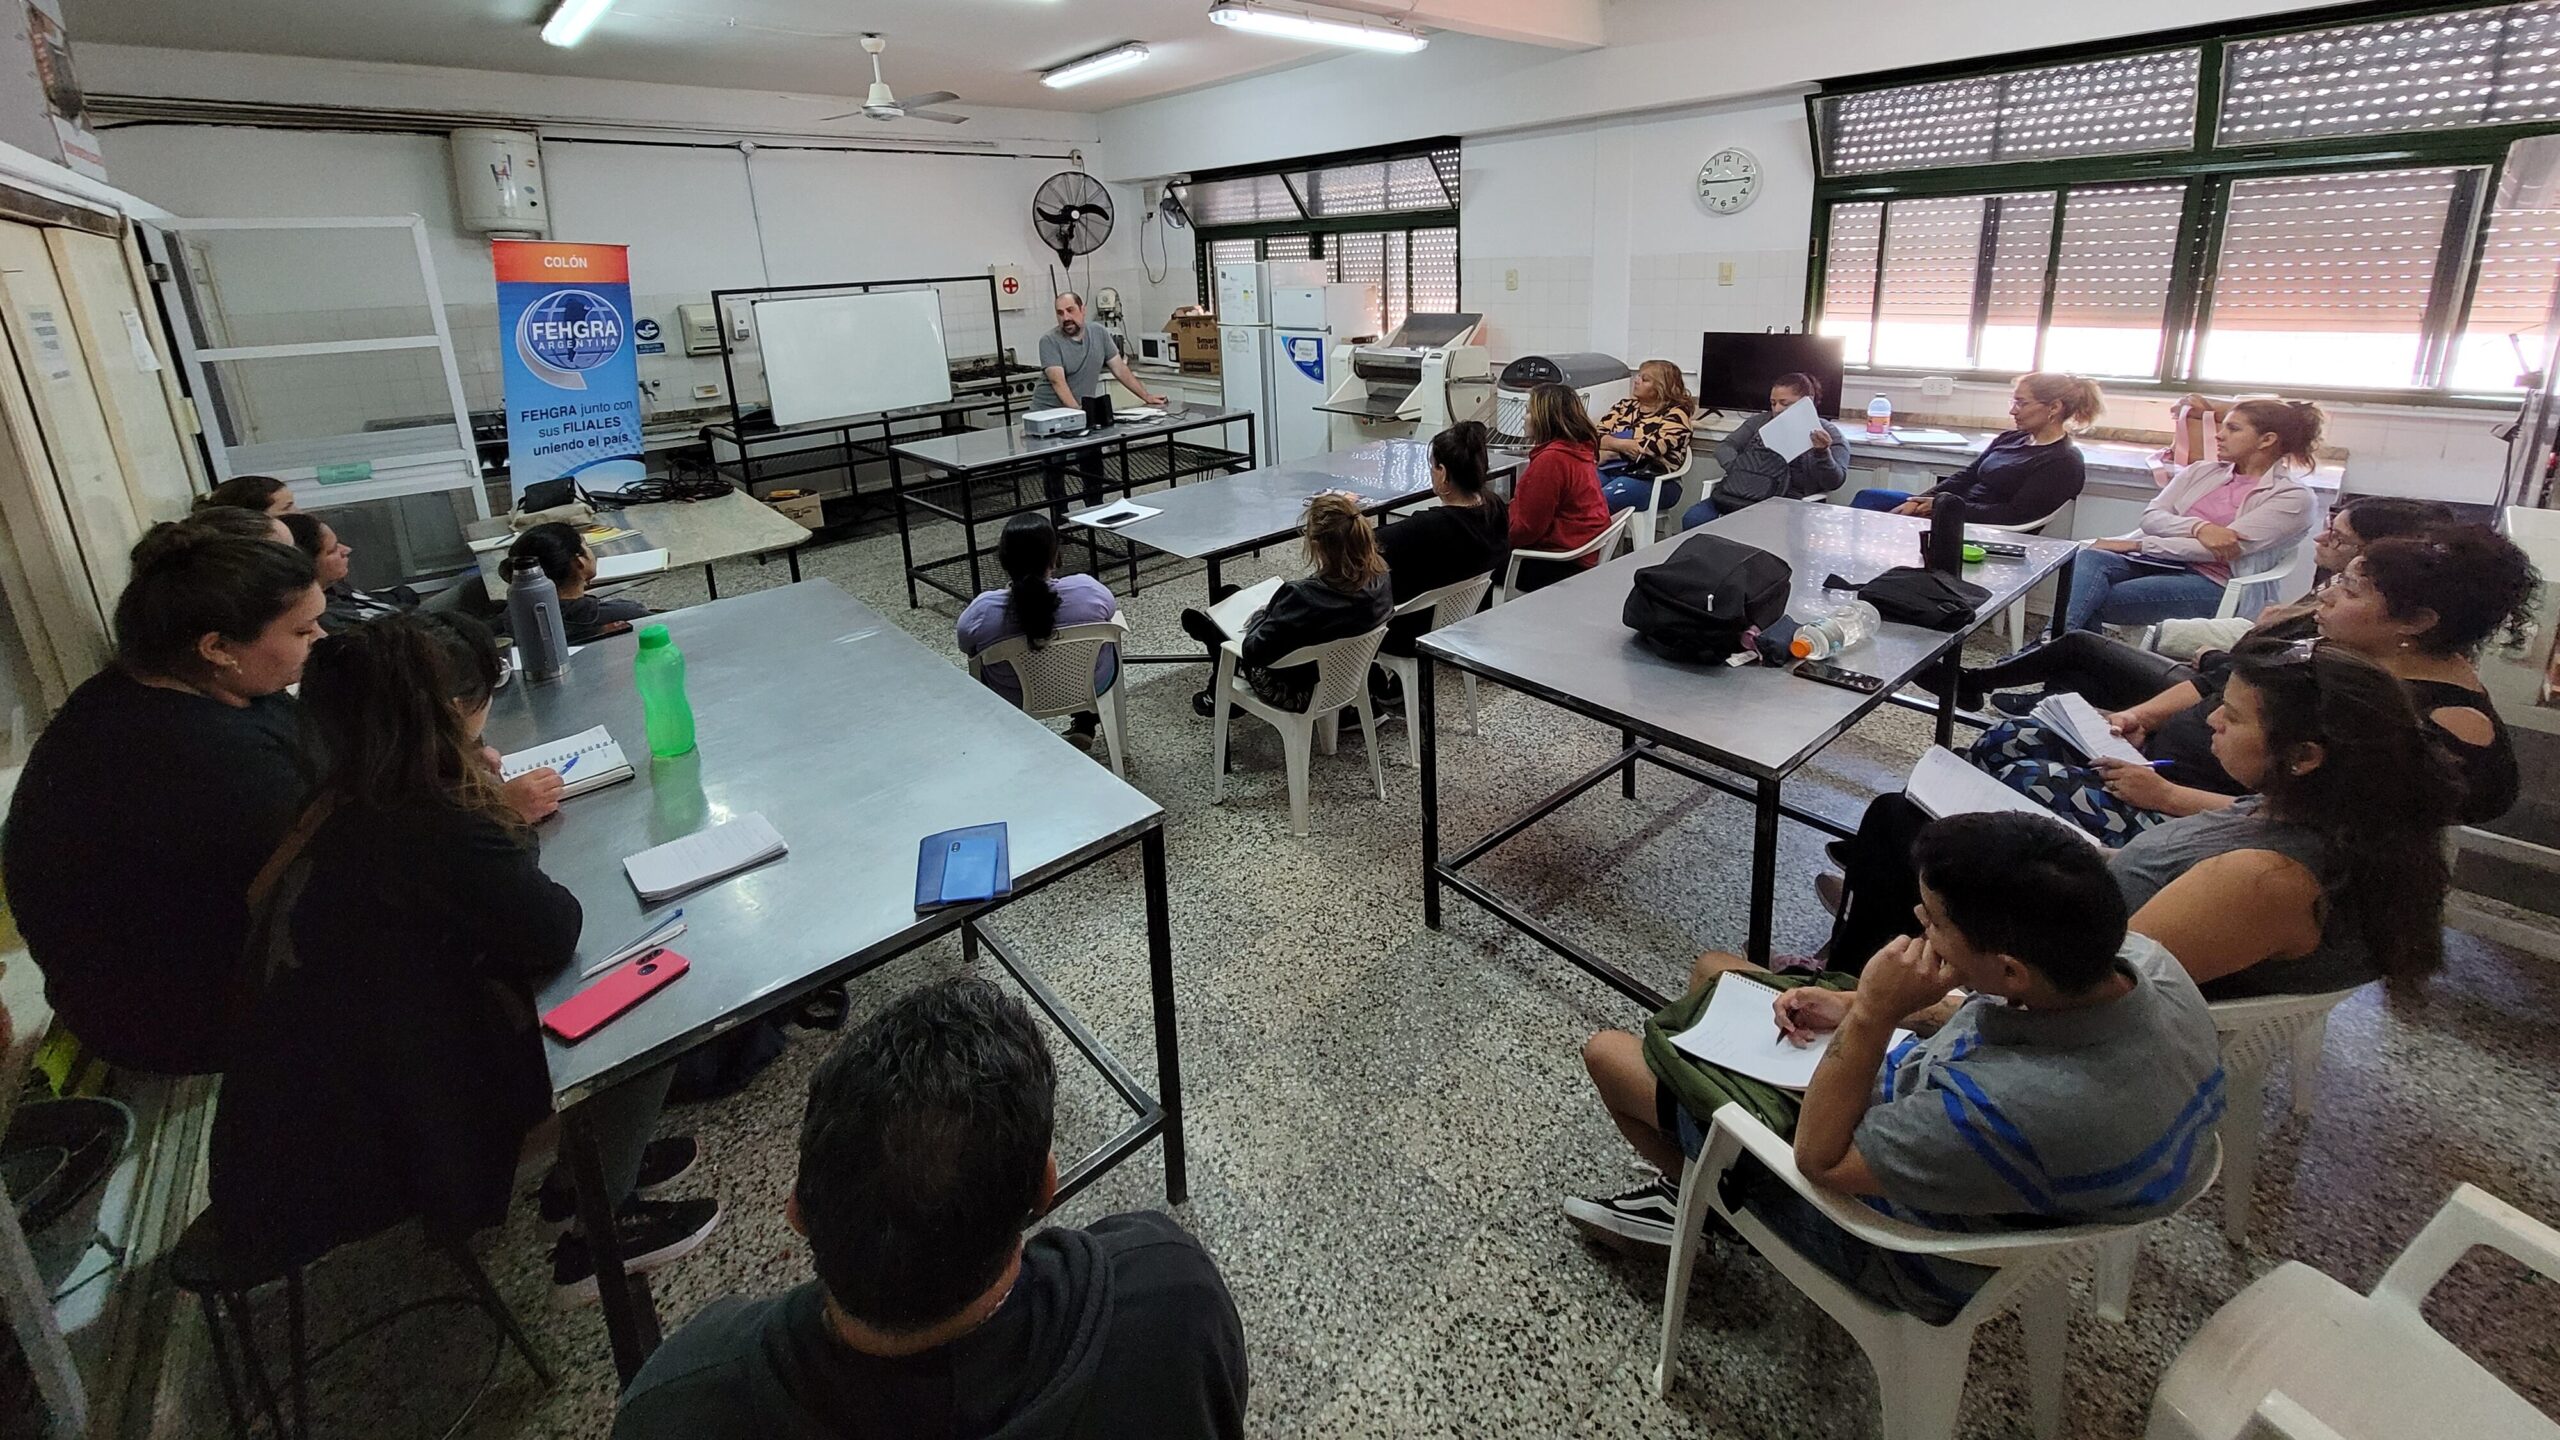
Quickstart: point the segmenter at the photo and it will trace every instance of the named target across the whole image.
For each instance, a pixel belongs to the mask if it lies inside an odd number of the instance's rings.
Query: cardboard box
[[[820,529],[824,525],[823,498],[817,494],[803,492],[783,494],[778,492],[775,496],[769,497],[766,503],[783,516],[812,531]]]
[[[1210,315],[1184,315],[1174,317],[1171,323],[1177,362],[1187,367],[1205,364],[1213,373],[1219,361],[1219,333],[1216,318]]]

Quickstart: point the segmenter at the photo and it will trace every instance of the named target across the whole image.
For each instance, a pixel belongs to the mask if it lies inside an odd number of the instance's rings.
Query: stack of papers
[[[569,737],[502,757],[500,774],[508,782],[537,769],[550,768],[559,774],[564,782],[563,800],[634,778],[635,773],[618,743],[602,725]]]
[[[1232,639],[1241,639],[1257,615],[1268,606],[1283,582],[1279,577],[1271,577],[1239,590],[1205,612],[1226,636]]]
[[[1705,1010],[1691,1028],[1672,1037],[1674,1047],[1699,1060],[1782,1089],[1798,1091],[1806,1089],[1835,1036],[1826,1033],[1799,1047],[1780,1033],[1774,1012],[1780,991],[1741,974],[1729,973],[1721,976]],[[1898,1046],[1913,1033],[1897,1029],[1887,1050]]]
[[[668,551],[662,548],[598,557],[594,582],[599,583],[612,582],[665,571],[669,564]]]
[[[1951,430],[1911,427],[1898,427],[1891,434],[1898,443],[1917,445],[1944,446],[1961,446],[1966,444],[1965,437]]]
[[[1114,423],[1129,421],[1149,421],[1163,418],[1166,412],[1161,407],[1143,406],[1114,410]]]
[[[2102,714],[2081,695],[2056,692],[2037,704],[2030,717],[2091,759],[2111,759],[2137,765],[2149,764],[2147,757],[2111,730]]]
[[[1115,528],[1162,513],[1160,508],[1124,500],[1095,509],[1072,514],[1066,517],[1070,522],[1100,528]]]
[[[628,857],[623,862],[627,875],[644,903],[653,903],[765,863],[787,852],[785,841],[761,812],[753,812]]]

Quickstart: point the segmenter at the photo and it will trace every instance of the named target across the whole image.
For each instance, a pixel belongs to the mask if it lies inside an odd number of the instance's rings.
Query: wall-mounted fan
[[[1071,267],[1074,257],[1091,254],[1103,245],[1113,230],[1114,212],[1109,192],[1103,184],[1083,171],[1066,171],[1051,176],[1040,185],[1032,200],[1033,228],[1044,244],[1059,256],[1061,263]]]
[[[903,102],[899,101],[882,78],[880,57],[885,49],[885,39],[876,32],[861,35],[861,45],[871,58],[873,77],[865,103],[858,111],[825,117],[817,123],[826,123],[859,115],[883,121],[908,118],[955,124],[964,123],[970,117],[920,108],[960,99],[956,94],[946,91],[937,91],[911,97]]]

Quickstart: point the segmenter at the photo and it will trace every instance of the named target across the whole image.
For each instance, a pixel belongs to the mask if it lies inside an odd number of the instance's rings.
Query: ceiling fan
[[[888,121],[908,118],[952,124],[966,123],[968,116],[919,108],[956,100],[958,95],[947,91],[936,91],[899,101],[882,78],[880,57],[885,48],[885,39],[878,33],[865,33],[860,37],[862,47],[870,56],[874,78],[864,104],[858,111],[826,117],[816,123],[826,123],[861,115],[875,120]]]

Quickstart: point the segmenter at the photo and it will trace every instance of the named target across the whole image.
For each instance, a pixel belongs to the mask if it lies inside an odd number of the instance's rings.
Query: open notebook
[[[653,903],[754,867],[787,853],[787,844],[762,812],[752,812],[623,859],[626,874],[645,903]]]
[[[1208,609],[1207,616],[1231,639],[1242,639],[1254,617],[1267,607],[1283,583],[1279,577],[1271,577],[1239,590]]]
[[[1672,1045],[1687,1054],[1753,1080],[1784,1089],[1801,1091],[1807,1087],[1834,1037],[1824,1033],[1801,1047],[1782,1036],[1775,1020],[1775,1007],[1780,991],[1738,973],[1721,975],[1706,1008],[1690,1028],[1672,1037]],[[1912,1032],[1897,1029],[1887,1050],[1900,1045]]]
[[[669,552],[662,548],[597,557],[594,583],[614,582],[664,572],[669,566]]]
[[[596,726],[587,731],[501,757],[501,779],[509,780],[546,767],[559,773],[564,783],[563,800],[634,778],[635,771],[605,726]]]
[[[2030,716],[2090,759],[2116,759],[2136,766],[2149,763],[2146,756],[2111,730],[2104,716],[2086,698],[2064,691],[2047,696],[2035,706]]]
[[[2007,786],[1945,747],[1932,746],[1925,751],[1907,779],[1905,797],[1933,819],[1959,814],[2013,812],[2059,820],[2053,812]],[[2063,822],[2068,830],[2093,844],[2101,843],[2081,827]]]

